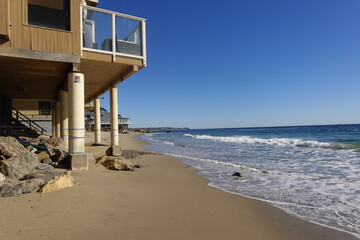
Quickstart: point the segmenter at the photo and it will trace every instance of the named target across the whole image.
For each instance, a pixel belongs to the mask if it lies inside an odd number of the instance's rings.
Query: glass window
[[[70,0],[53,0],[49,1],[39,0],[28,0],[28,24],[33,25],[44,27],[70,31]]]
[[[120,53],[130,54],[133,55],[142,56],[142,42],[141,21],[139,21],[118,16],[116,16],[115,24],[116,34],[116,51]]]
[[[112,18],[111,14],[104,13],[96,11],[90,10],[83,8],[83,47],[88,48],[97,49],[107,51],[112,51]]]

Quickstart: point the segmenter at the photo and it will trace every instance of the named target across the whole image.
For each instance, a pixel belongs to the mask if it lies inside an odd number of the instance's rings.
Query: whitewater
[[[153,133],[140,136],[141,139],[150,142],[149,150],[160,152],[180,159],[185,163],[198,170],[198,174],[208,179],[211,186],[233,193],[268,202],[302,219],[350,233],[359,238],[360,236],[360,125],[336,125],[328,126],[288,127],[264,128],[210,129]],[[231,176],[235,172],[240,172],[244,177],[238,178]]]

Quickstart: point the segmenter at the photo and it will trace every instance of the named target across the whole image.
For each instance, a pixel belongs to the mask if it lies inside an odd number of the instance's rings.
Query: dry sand
[[[78,184],[74,187],[47,194],[34,193],[8,198],[0,198],[0,240],[43,239],[50,240],[62,239],[87,240],[142,239],[146,240],[201,239],[235,239],[294,240],[298,239],[309,240],[332,239],[337,240],[356,239],[350,235],[303,221],[291,216],[276,208],[266,203],[227,193],[208,186],[206,180],[193,174],[194,170],[182,164],[176,159],[160,155],[144,155],[137,159],[131,161],[135,164],[140,164],[144,167],[133,172],[120,172],[107,170],[91,161],[89,171],[72,172]],[[122,149],[141,149],[141,144],[147,144],[131,138],[134,135],[120,135]],[[106,145],[96,147],[87,147],[88,152],[97,153],[106,151]],[[103,137],[109,140],[106,132]],[[86,143],[91,144],[91,139]]]

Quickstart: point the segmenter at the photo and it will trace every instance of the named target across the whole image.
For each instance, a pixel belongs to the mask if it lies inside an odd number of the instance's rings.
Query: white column
[[[117,88],[114,86],[112,86],[110,92],[110,121],[111,127],[110,125],[111,141],[111,145],[114,146],[118,146],[119,144],[118,124],[118,99]]]
[[[85,133],[84,98],[84,75],[80,73],[68,73],[69,103],[68,116],[69,130],[70,128],[69,135],[69,154],[85,154]]]
[[[60,133],[66,147],[68,150],[69,136],[68,115],[68,92],[66,91],[60,91],[60,125],[61,129]]]
[[[51,111],[52,115],[52,138],[55,138],[56,136],[56,123],[55,125],[56,118],[56,114],[55,107],[54,107],[51,109],[52,113]]]
[[[100,100],[99,98],[95,98],[94,103],[95,120],[94,124],[95,136],[95,143],[101,143],[101,122],[100,105]]]
[[[55,134],[56,138],[60,138],[60,102],[58,101],[56,101],[55,106],[55,132],[56,130]]]

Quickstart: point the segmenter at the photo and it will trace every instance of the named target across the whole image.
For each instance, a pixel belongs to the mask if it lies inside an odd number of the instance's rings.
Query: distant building
[[[100,109],[101,119],[101,129],[106,131],[110,130],[110,119],[111,115],[110,114],[106,109],[101,107]],[[88,109],[85,113],[85,118],[86,126],[87,130],[93,130],[94,128],[95,115],[93,111],[89,110]],[[131,118],[125,118],[118,114],[118,116],[119,130],[124,129],[128,129],[129,125],[131,124],[130,119]]]

